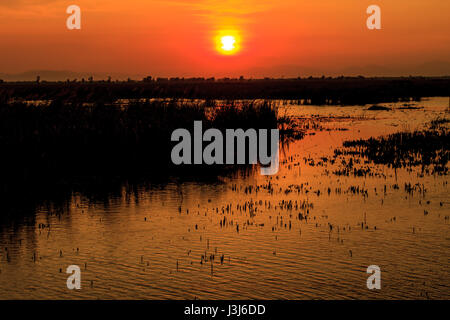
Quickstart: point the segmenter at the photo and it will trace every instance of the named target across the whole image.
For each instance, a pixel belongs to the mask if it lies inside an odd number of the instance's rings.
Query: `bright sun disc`
[[[239,32],[235,30],[221,30],[216,34],[215,38],[216,50],[220,53],[224,55],[233,55],[241,50],[241,38]]]
[[[234,36],[224,36],[221,38],[221,42],[222,46],[221,48],[225,51],[231,51],[235,49],[235,46],[236,40]]]

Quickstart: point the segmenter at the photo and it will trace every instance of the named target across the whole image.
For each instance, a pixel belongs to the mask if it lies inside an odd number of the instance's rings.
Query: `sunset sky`
[[[315,1],[307,0],[135,0],[0,0],[0,74],[12,74],[35,70],[64,70],[78,72],[119,74],[129,76],[151,75],[156,76],[214,76],[279,77],[317,75],[363,74],[368,75],[450,75],[450,1],[444,0],[319,0]],[[239,50],[232,54],[225,55],[217,49],[216,37],[223,32],[231,32],[239,38]],[[69,31],[66,27],[66,8],[74,3],[82,9],[82,29]],[[366,26],[366,7],[374,3],[381,7],[382,30],[368,30]]]

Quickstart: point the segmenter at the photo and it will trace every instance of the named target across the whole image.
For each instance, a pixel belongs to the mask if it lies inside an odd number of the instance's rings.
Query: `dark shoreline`
[[[313,78],[278,79],[244,79],[164,78],[147,78],[141,81],[90,81],[82,79],[71,79],[64,82],[48,82],[44,81],[22,82],[0,82],[0,102],[7,102],[14,99],[23,100],[57,100],[75,102],[101,102],[110,103],[120,99],[160,98],[221,100],[250,99],[268,99],[297,100],[296,103],[302,105],[358,105],[417,100],[425,97],[442,96],[450,96],[450,77],[407,77],[385,78],[346,77],[330,78]]]

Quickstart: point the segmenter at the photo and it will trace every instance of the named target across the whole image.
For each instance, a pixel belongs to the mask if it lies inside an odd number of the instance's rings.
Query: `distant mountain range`
[[[319,76],[323,75],[328,76],[354,76],[361,75],[370,77],[371,76],[389,77],[404,76],[450,76],[450,62],[440,61],[435,61],[418,65],[410,66],[405,65],[393,67],[389,67],[378,65],[369,65],[356,67],[336,68],[338,71],[325,72],[313,67],[305,67],[297,65],[282,65],[271,67],[257,67],[249,69],[245,71],[234,71],[232,75],[222,75],[232,77],[246,74],[246,78],[281,77],[296,77]],[[96,80],[106,80],[109,76],[113,80],[125,80],[128,78],[135,80],[140,80],[147,76],[178,76],[176,75],[157,75],[150,73],[136,74],[96,72],[83,72],[43,70],[34,70],[15,74],[0,73],[0,79],[7,81],[34,81],[39,75],[41,80],[48,81],[58,81],[87,79],[92,76]]]
[[[383,77],[414,76],[450,76],[450,62],[440,61],[435,61],[417,65],[404,65],[393,67],[389,67],[378,65],[355,66],[342,68],[337,67],[332,71],[320,70],[316,67],[311,67],[295,65],[285,65],[273,67],[263,67],[250,69],[248,72],[256,77],[272,76],[273,77],[295,77],[299,76],[304,77],[311,76],[342,76],[356,76],[360,75],[369,77],[374,76]]]
[[[420,75],[425,76],[450,76],[450,62],[440,61],[432,61],[434,62],[429,62],[418,65],[410,66],[405,65],[394,67],[386,67],[378,65],[369,65],[362,67],[355,67],[343,69],[343,74],[360,74],[364,75],[367,74],[383,76],[395,76],[402,75],[406,76],[411,75],[416,76]]]

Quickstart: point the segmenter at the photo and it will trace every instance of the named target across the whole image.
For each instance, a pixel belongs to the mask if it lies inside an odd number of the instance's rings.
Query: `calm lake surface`
[[[367,106],[338,107],[334,106],[301,106],[285,105],[284,112],[309,124],[310,128],[305,137],[286,146],[280,153],[280,172],[274,176],[261,176],[257,170],[252,174],[221,178],[216,182],[179,182],[175,180],[166,183],[132,187],[125,184],[120,191],[94,198],[76,192],[62,208],[56,203],[4,224],[0,228],[0,299],[340,299],[450,299],[450,237],[448,176],[421,174],[420,168],[394,170],[388,166],[368,164],[374,174],[360,177],[334,175],[341,163],[324,162],[345,140],[374,137],[396,132],[423,128],[432,120],[448,116],[448,98],[433,98],[408,105],[419,109],[403,109],[404,103],[384,104],[394,109],[389,111],[369,111]],[[66,268],[70,265],[79,265],[82,272],[82,290],[68,290]],[[378,265],[381,269],[381,290],[367,290],[368,265]],[[405,183],[418,186],[413,193],[405,191]]]

